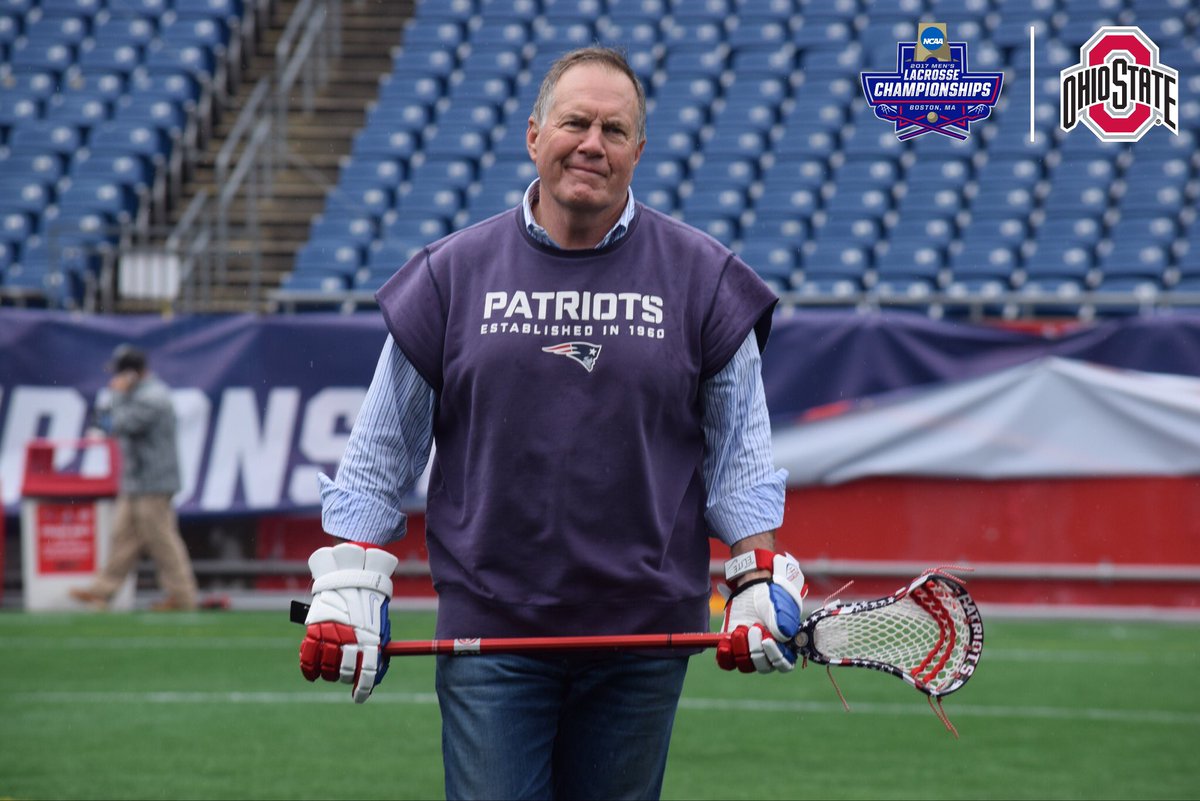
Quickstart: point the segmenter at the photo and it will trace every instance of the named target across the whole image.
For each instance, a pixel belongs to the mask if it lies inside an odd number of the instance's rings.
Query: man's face
[[[570,216],[606,216],[623,209],[635,167],[645,144],[638,141],[638,106],[635,88],[626,75],[599,64],[583,63],[569,69],[559,79],[544,123],[540,126],[531,117],[527,131],[527,148],[541,178],[539,202],[545,210]]]

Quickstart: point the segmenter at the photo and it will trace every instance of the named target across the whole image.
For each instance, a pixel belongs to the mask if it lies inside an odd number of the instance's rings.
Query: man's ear
[[[537,161],[537,137],[540,131],[539,127],[532,115],[528,120],[526,136],[526,141],[527,151],[531,159],[535,162]]]

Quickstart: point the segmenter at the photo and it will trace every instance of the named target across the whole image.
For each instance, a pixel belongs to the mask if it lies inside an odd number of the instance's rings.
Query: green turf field
[[[943,729],[920,694],[890,676],[851,668],[835,672],[854,711],[844,712],[822,668],[765,677],[723,673],[714,666],[711,651],[693,659],[674,737],[664,798],[795,798],[1192,799],[1200,797],[1200,626],[1176,624],[990,621],[980,673],[944,706],[962,735],[957,741]],[[296,661],[300,630],[281,613],[250,613],[38,615],[0,612],[0,799],[320,799],[441,798],[439,724],[429,657],[395,659],[386,681],[365,706],[353,705],[341,685],[311,685],[300,677]],[[394,638],[429,638],[431,614],[393,613]]]

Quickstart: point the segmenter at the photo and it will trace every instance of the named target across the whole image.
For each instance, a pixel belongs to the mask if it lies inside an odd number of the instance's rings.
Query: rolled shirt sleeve
[[[726,366],[702,384],[703,426],[705,441],[704,474],[708,498],[705,516],[710,529],[728,546],[748,536],[777,529],[782,524],[787,471],[774,468],[770,424],[761,375],[761,359],[755,335],[752,331]]]

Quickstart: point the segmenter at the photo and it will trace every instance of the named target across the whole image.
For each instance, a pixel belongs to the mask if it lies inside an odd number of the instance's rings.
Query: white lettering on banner
[[[176,413],[181,488],[174,501],[179,504],[194,503],[206,511],[223,511],[243,504],[255,510],[294,505],[313,506],[319,502],[317,472],[332,474],[343,452],[366,391],[365,387],[330,387],[315,393],[300,410],[301,390],[296,387],[272,387],[263,412],[252,387],[227,387],[214,399],[201,389],[184,387],[170,390]],[[19,503],[27,444],[36,437],[71,443],[83,437],[90,402],[78,389],[67,387],[24,386],[0,389],[0,487],[3,505]],[[55,464],[67,471],[90,475],[108,471],[99,458],[107,451],[88,449],[81,455],[75,447],[57,448]]]
[[[269,508],[279,503],[300,399],[299,389],[276,387],[269,392],[262,426],[254,391],[248,388],[228,388],[222,395],[200,505],[204,510],[219,510],[231,507],[236,499],[236,491],[240,477],[245,505],[250,508]]]
[[[321,464],[336,464],[341,458],[349,438],[349,434],[365,396],[365,390],[358,388],[328,388],[315,394],[307,403],[301,429],[298,446],[300,453],[314,464],[296,466],[289,480],[288,497],[294,503],[300,505],[314,505],[320,503],[317,473],[322,472]]]
[[[181,488],[175,497],[176,503],[181,503],[194,496],[199,482],[211,416],[211,401],[202,390],[194,388],[183,388],[170,391],[177,419],[176,441],[179,458]]]
[[[0,441],[0,488],[5,505],[19,501],[24,472],[26,446],[32,439],[73,440],[81,437],[88,405],[79,391],[68,387],[40,387],[18,386],[11,393]],[[75,448],[63,448],[55,452],[56,465],[61,466],[71,462],[76,456]]]

